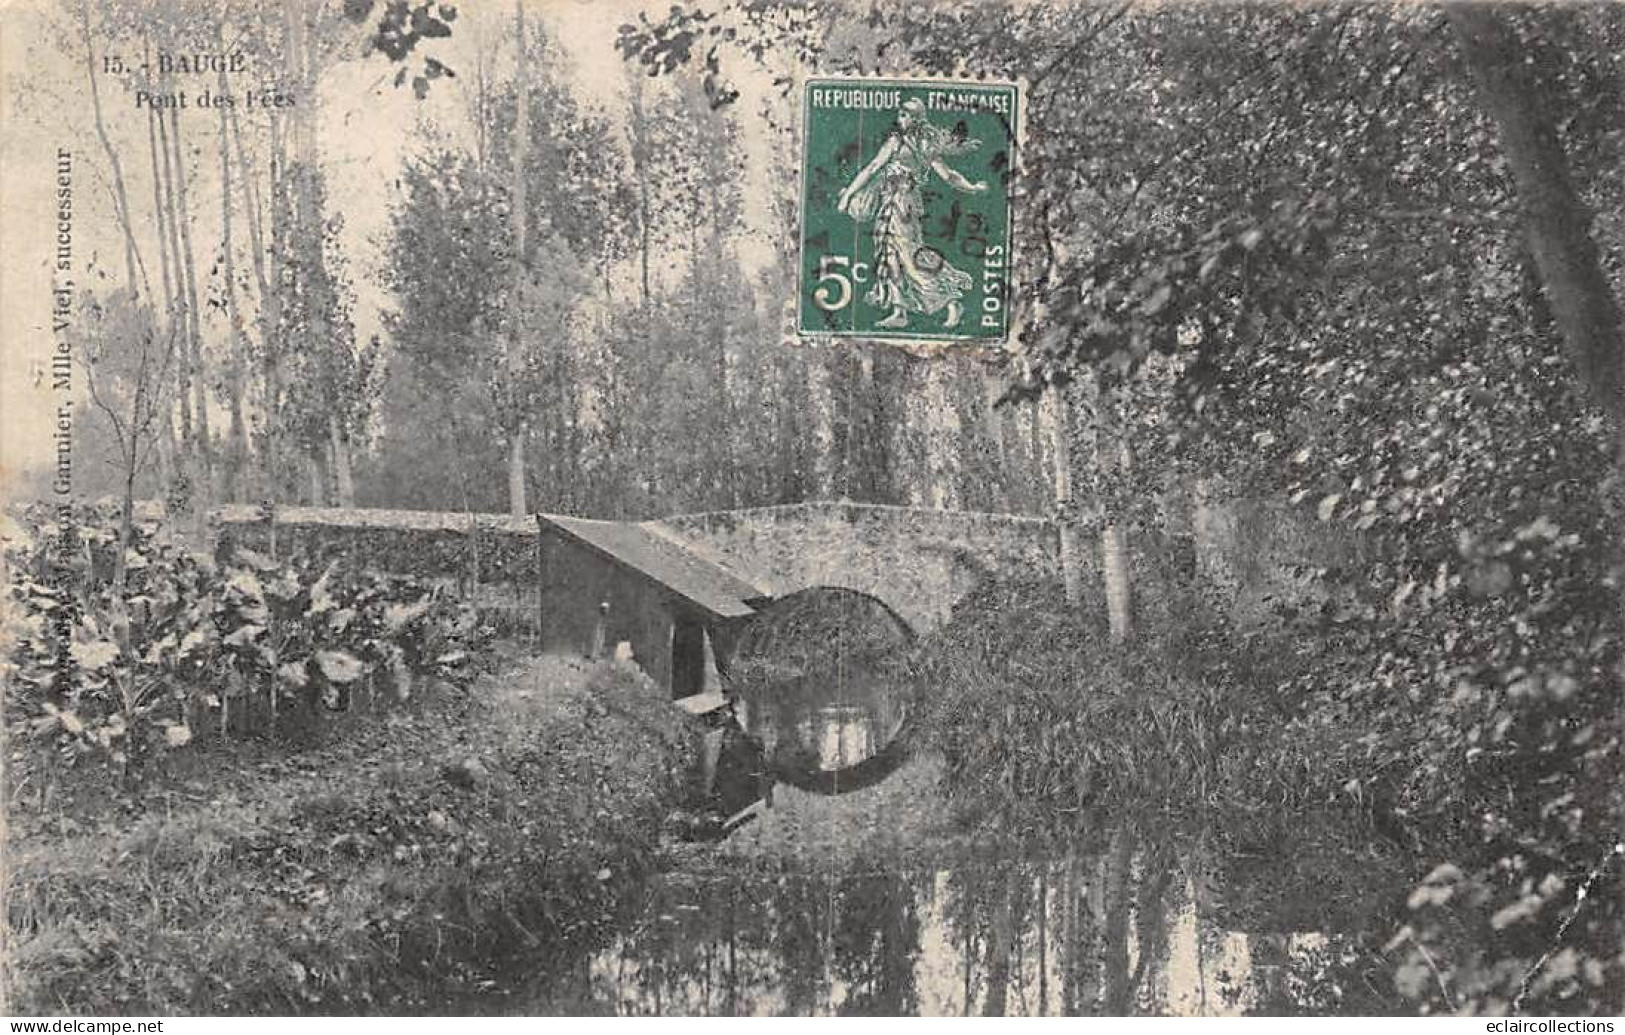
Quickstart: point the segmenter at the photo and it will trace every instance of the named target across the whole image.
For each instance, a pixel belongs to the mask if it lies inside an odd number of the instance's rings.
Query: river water
[[[917,759],[873,788],[833,798],[785,788],[770,814],[721,845],[697,848],[646,888],[646,906],[605,945],[542,983],[531,1011],[636,1015],[1217,1015],[1387,1011],[1393,1002],[1379,945],[1395,927],[1393,907],[1377,889],[1399,887],[1396,857],[1349,834],[1336,817],[1279,817],[1208,832],[1128,817],[1102,821],[1095,830],[1040,845],[954,835],[934,794],[935,766]]]
[[[642,1015],[1202,1015],[1387,1012],[1395,1004],[1380,948],[1402,920],[1392,889],[1408,887],[1408,863],[1393,845],[1373,841],[1345,815],[1263,815],[1169,819],[1122,809],[1085,818],[1040,842],[1010,834],[1001,816],[978,814],[974,802],[945,802],[936,759],[904,756],[892,742],[907,724],[908,702],[880,664],[827,672],[805,662],[746,684],[734,712],[781,778],[772,806],[720,844],[674,848],[671,867],[641,890],[644,906],[598,947],[539,978],[524,1004],[525,1012]],[[793,612],[759,666],[763,671],[787,653],[784,642],[835,636]],[[816,643],[800,652],[816,660]]]

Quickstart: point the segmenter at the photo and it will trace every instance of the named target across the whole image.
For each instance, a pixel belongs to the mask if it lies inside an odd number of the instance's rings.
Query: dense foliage
[[[1154,801],[1244,808],[1282,789],[1368,808],[1416,853],[1411,923],[1394,936],[1396,988],[1425,1011],[1614,1010],[1620,981],[1621,699],[1619,413],[1593,366],[1574,361],[1572,292],[1545,256],[1556,246],[1619,283],[1621,237],[1619,9],[1590,7],[1502,10],[1496,31],[1518,57],[1494,108],[1466,68],[1498,56],[1436,8],[1409,6],[870,5],[865,17],[833,7],[787,21],[763,4],[689,6],[623,32],[627,53],[658,69],[731,52],[747,62],[795,51],[819,70],[1023,76],[1031,86],[1025,157],[1007,187],[1020,200],[1020,282],[1028,316],[1010,395],[1033,399],[1055,386],[1072,403],[1072,478],[1091,518],[1134,541],[1187,527],[1232,496],[1290,500],[1306,517],[1364,540],[1359,563],[1304,565],[1305,586],[1258,648],[1259,631],[1206,624],[1219,656],[1250,662],[1229,673],[1205,668],[1172,616],[1139,623],[1129,644],[1078,643],[1077,624],[1015,597],[959,627],[942,674],[967,672],[946,712],[946,742],[961,785],[1018,810],[1036,798],[1065,813],[1107,788]],[[1556,245],[1523,214],[1572,187],[1579,230]],[[1541,171],[1512,145],[1544,140]],[[1290,763],[1288,783],[1266,778],[1271,753]],[[1215,801],[1213,772],[1229,767],[1238,776]],[[1618,367],[1625,343],[1605,343]]]
[[[319,570],[238,548],[219,558],[185,550],[159,524],[141,524],[125,556],[126,584],[121,594],[112,584],[118,538],[106,519],[85,508],[66,515],[38,508],[21,542],[8,544],[11,608],[7,719],[58,745],[69,759],[82,752],[104,756],[126,771],[137,771],[152,753],[187,746],[198,734],[287,730],[363,701],[406,700],[422,677],[465,682],[486,635],[472,609],[426,585],[332,562]]]

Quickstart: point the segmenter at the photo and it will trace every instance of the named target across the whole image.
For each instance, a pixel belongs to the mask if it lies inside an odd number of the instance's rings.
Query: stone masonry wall
[[[988,578],[1011,575],[1024,567],[1043,574],[1055,573],[1058,547],[1055,526],[1047,520],[1009,515],[930,510],[843,502],[822,502],[669,517],[659,522],[697,553],[778,595],[817,585],[858,590],[885,602],[919,634],[945,624],[954,605]]]

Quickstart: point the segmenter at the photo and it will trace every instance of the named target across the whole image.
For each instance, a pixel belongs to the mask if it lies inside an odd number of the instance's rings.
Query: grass
[[[157,776],[138,803],[74,811],[78,818],[32,813],[11,829],[6,874],[6,984],[12,1013],[251,1014],[468,1011],[512,991],[540,961],[577,952],[634,905],[644,875],[653,867],[664,818],[684,790],[694,742],[684,722],[634,668],[545,658],[519,660],[461,694],[450,692],[323,747],[273,760],[218,761],[212,773]]]
[[[921,646],[914,670],[923,740],[943,754],[947,791],[1017,831],[1064,826],[1099,808],[1129,807],[1177,813],[1318,807],[1337,798],[1340,752],[1328,752],[1300,737],[1287,736],[1289,718],[1269,697],[1281,661],[1192,615],[1161,628],[1142,628],[1128,644],[1117,644],[1060,598],[1059,588],[1042,584],[991,588]]]

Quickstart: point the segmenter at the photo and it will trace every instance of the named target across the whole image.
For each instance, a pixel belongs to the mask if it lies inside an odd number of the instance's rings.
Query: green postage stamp
[[[977,343],[1003,342],[1009,329],[1011,216],[1008,187],[1013,169],[1019,95],[1014,84],[913,79],[821,78],[807,81],[804,98],[799,326],[801,334]]]

